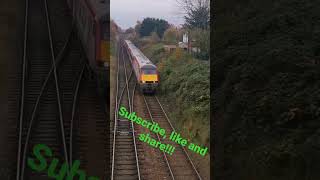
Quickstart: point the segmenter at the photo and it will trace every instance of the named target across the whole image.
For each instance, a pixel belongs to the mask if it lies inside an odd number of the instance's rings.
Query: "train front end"
[[[95,56],[95,71],[97,75],[97,87],[99,94],[103,95],[104,97],[108,97],[109,81],[110,60],[109,47],[110,42],[109,33],[109,24],[110,22],[107,15],[103,15],[98,19],[96,20],[95,25]]]
[[[98,23],[96,34],[96,48],[97,46],[96,53],[96,60],[98,64],[98,66],[103,67],[108,69],[110,64],[110,54],[109,50],[110,48],[109,25],[110,23],[106,14],[99,19]]]
[[[140,89],[141,89],[143,93],[155,93],[159,84],[159,76],[156,68],[153,64],[152,66],[143,67],[141,70],[140,77],[140,81],[139,86],[140,84]]]

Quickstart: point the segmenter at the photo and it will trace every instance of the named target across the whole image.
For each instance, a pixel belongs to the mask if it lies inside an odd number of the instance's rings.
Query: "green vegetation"
[[[160,74],[161,80],[160,93],[165,95],[169,99],[175,100],[175,111],[173,116],[176,123],[177,122],[183,133],[190,133],[190,138],[195,138],[195,141],[205,145],[209,147],[209,90],[210,86],[209,81],[209,64],[190,58],[183,58],[187,56],[176,59],[176,55],[172,55],[160,65]]]
[[[180,49],[179,49],[172,53],[168,53],[164,52],[162,44],[146,45],[142,50],[145,54],[148,57],[158,65],[160,76],[160,87],[158,93],[167,103],[173,111],[170,112],[170,117],[173,122],[181,133],[192,140],[204,146],[209,147],[209,132],[210,128],[209,119],[209,106],[210,108],[209,93],[210,86],[209,79],[209,63],[206,61],[201,61],[194,58]]]
[[[157,64],[163,59],[168,57],[168,53],[166,53],[163,47],[163,43],[158,43],[156,44],[145,44],[145,46],[141,46],[143,51],[146,56],[151,58],[152,56],[152,62],[156,64]]]
[[[160,75],[160,85],[158,94],[163,102],[168,105],[167,109],[173,109],[169,113],[170,118],[176,127],[183,136],[198,144],[209,147],[210,143],[209,135],[210,129],[210,120],[209,116],[210,100],[210,84],[209,71],[210,73],[209,62],[209,35],[208,24],[201,28],[190,26],[186,29],[182,29],[172,26],[170,27],[166,25],[168,23],[158,23],[166,21],[150,18],[145,18],[142,23],[138,22],[134,29],[127,30],[127,33],[133,34],[132,40],[143,52],[152,61],[157,65]],[[174,45],[178,45],[178,41],[182,41],[182,34],[188,32],[189,38],[195,40],[191,43],[201,49],[201,52],[192,54],[188,53],[178,47],[174,52],[166,52],[163,46],[169,44]],[[160,34],[159,29],[156,24],[164,24]],[[207,15],[203,21],[209,21]],[[200,5],[195,3],[195,6]]]
[[[181,32],[177,31],[179,30],[173,27],[172,27],[170,28],[169,28],[164,32],[163,41],[165,44],[174,45],[178,44],[176,43],[179,42],[179,38],[182,37]]]
[[[141,26],[139,28],[139,33],[141,37],[146,36],[150,36],[154,31],[158,36],[158,37],[162,38],[163,36],[163,34],[168,27],[169,29],[169,25],[168,22],[162,19],[149,18],[145,18],[142,22]]]
[[[192,47],[196,47],[195,48],[200,50],[199,52],[197,51],[193,53],[196,58],[204,60],[209,60],[210,48],[210,0],[176,0],[180,6],[184,11],[185,14],[184,19],[185,19],[184,28],[185,33],[187,33]]]
[[[210,39],[208,23],[204,26],[199,27],[187,26],[180,28],[171,25],[163,28],[160,33],[158,28],[145,27],[146,22],[137,22],[136,26],[127,30],[126,34],[133,43],[140,48],[147,57],[157,65],[160,75],[160,86],[157,93],[171,121],[179,133],[189,141],[194,142],[202,147],[210,147],[210,119],[209,115],[210,101],[210,81],[209,74],[210,70],[209,63],[209,51]],[[204,157],[191,153],[191,156],[204,179],[209,179],[210,173],[210,149],[204,148],[203,153],[208,151],[208,155]],[[185,33],[188,35],[189,43],[180,43],[183,39],[182,37]],[[188,52],[182,49],[177,46],[188,47]],[[197,0],[199,1],[208,2],[207,0]],[[193,3],[189,8],[193,9]],[[148,33],[140,33],[145,30]],[[191,149],[198,149],[190,146]],[[208,13],[205,18],[209,17]],[[207,23],[210,20],[206,19]]]
[[[307,179],[314,180],[320,178],[319,166],[320,162],[320,136],[319,132],[320,126],[320,34],[320,2],[309,0],[253,1],[249,0],[241,1],[232,0],[215,2],[215,7],[214,55],[212,59],[214,84],[213,89],[215,119],[214,140],[216,149],[212,150],[215,154],[215,179],[260,180],[298,180]]]
[[[203,60],[207,60],[209,59],[210,49],[210,31],[206,29],[194,28],[189,30],[190,34],[190,36],[196,41],[192,43],[194,45],[192,46],[198,47],[201,51],[197,53],[194,53],[195,57]]]

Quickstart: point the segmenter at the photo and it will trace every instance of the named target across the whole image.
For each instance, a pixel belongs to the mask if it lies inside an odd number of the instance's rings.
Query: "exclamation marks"
[[[171,155],[172,155],[173,151],[174,152],[175,149],[176,148],[171,145],[167,144],[165,150],[165,152]]]

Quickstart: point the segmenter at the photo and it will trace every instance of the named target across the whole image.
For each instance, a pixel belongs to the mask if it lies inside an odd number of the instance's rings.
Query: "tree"
[[[177,44],[177,43],[179,39],[179,31],[174,27],[170,27],[172,28],[168,28],[164,33],[163,39],[166,43],[171,44]]]
[[[131,28],[126,29],[125,33],[127,34],[131,34],[135,32],[134,28],[130,27]]]
[[[189,28],[193,28],[208,29],[210,26],[210,0],[177,0],[177,1],[180,5],[180,7],[184,10],[185,16],[184,15],[185,21],[185,27]]]
[[[160,41],[160,39],[157,33],[156,32],[152,32],[151,35],[151,39],[153,43],[156,43]]]
[[[141,34],[139,33],[141,28],[141,24],[143,24],[139,21],[137,21],[135,27],[134,28],[137,35]]]
[[[110,23],[110,33],[111,41],[114,41],[115,43],[115,39],[117,35],[118,35],[121,30],[119,26],[113,21],[115,20],[111,20]]]
[[[193,40],[195,40],[192,45],[193,47],[197,47],[201,50],[200,51],[199,53],[196,53],[196,56],[201,59],[207,60],[209,59],[210,49],[210,31],[208,30],[197,28],[195,28],[190,31],[190,35],[191,34]]]
[[[160,38],[162,38],[165,31],[165,30],[169,28],[169,23],[166,21],[162,19],[149,18],[145,18],[141,24],[141,25],[139,29],[139,33],[141,37],[146,36],[150,36],[152,32],[156,32]]]

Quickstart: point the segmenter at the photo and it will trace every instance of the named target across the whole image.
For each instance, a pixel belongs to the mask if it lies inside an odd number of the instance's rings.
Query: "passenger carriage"
[[[140,89],[142,92],[151,93],[155,93],[157,88],[159,84],[159,77],[158,73],[157,68],[137,47],[130,41],[125,39],[124,43],[124,47],[125,46],[131,62],[134,72],[136,78],[139,85]]]

